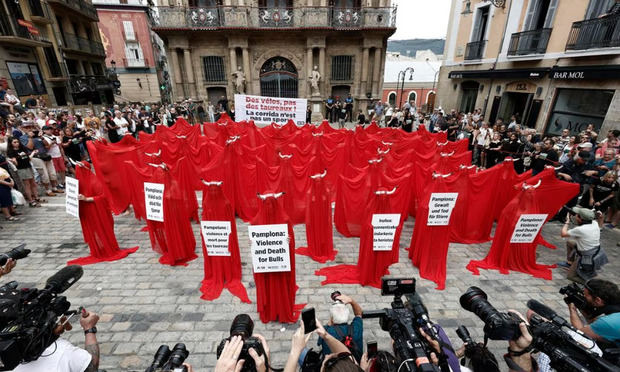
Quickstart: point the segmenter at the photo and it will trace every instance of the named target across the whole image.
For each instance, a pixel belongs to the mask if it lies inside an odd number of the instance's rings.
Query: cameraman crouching
[[[358,363],[360,362],[362,356],[363,344],[363,332],[362,309],[357,302],[350,297],[335,290],[330,296],[334,302],[330,309],[330,319],[328,325],[324,328],[328,333],[348,347]],[[326,356],[333,353],[328,344],[321,336],[316,344],[322,348],[322,354]],[[348,324],[349,314],[350,314],[347,305],[351,305],[354,315],[352,322]]]
[[[567,215],[565,223],[561,231],[561,237],[570,238],[566,243],[567,253],[567,261],[558,263],[557,265],[568,269],[567,279],[582,284],[586,280],[596,276],[596,271],[601,267],[608,262],[607,257],[600,245],[600,228],[596,220],[596,215],[594,211],[589,209],[578,207],[574,207],[572,210],[575,214],[573,222],[579,226],[569,230],[570,219],[570,215]]]
[[[568,305],[570,314],[570,321],[572,325],[596,341],[603,350],[607,347],[620,347],[620,290],[616,284],[602,279],[591,279],[585,283],[583,294],[589,306],[595,310],[601,316],[595,317],[597,315],[582,312],[589,324],[584,324],[579,315],[575,304],[571,303]]]
[[[32,362],[21,364],[12,371],[17,372],[97,372],[99,365],[99,346],[96,337],[97,330],[96,325],[99,319],[98,314],[84,310],[80,316],[80,324],[85,334],[85,350],[72,345],[69,341],[58,339],[48,347],[38,359]],[[59,335],[72,329],[71,325],[64,316],[54,330],[55,335]]]

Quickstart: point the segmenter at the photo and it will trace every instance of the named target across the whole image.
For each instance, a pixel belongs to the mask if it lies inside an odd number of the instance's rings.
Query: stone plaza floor
[[[216,349],[221,339],[227,336],[232,319],[238,313],[247,313],[255,320],[255,332],[265,335],[271,350],[271,365],[281,367],[285,363],[296,324],[261,323],[256,312],[256,303],[245,304],[225,290],[219,299],[211,302],[200,299],[200,283],[203,278],[203,262],[200,245],[199,225],[193,224],[199,257],[186,267],[168,267],[158,263],[158,254],[151,250],[148,233],[139,231],[145,223],[136,221],[132,216],[116,216],[115,231],[121,247],[141,246],[137,252],[120,261],[85,266],[82,279],[65,293],[73,308],[83,306],[100,314],[97,337],[101,348],[100,368],[109,371],[144,371],[161,344],[185,343],[190,353],[187,360],[198,372],[212,369],[216,361]],[[552,307],[562,316],[568,317],[567,307],[558,292],[559,288],[569,283],[562,268],[553,269],[553,280],[541,280],[525,274],[513,272],[505,276],[496,271],[481,271],[481,276],[474,276],[465,268],[469,261],[484,258],[491,243],[471,245],[451,244],[448,255],[446,290],[436,291],[434,283],[419,278],[418,271],[407,258],[407,248],[411,239],[414,220],[410,217],[405,223],[400,244],[400,262],[390,267],[391,276],[417,278],[417,289],[428,308],[432,320],[443,326],[457,348],[462,344],[454,331],[459,324],[467,326],[475,340],[482,341],[482,323],[474,314],[462,309],[459,304],[459,296],[470,286],[475,285],[487,292],[490,301],[499,311],[514,309],[525,313],[527,299],[536,299]],[[1,279],[3,283],[15,279],[23,286],[43,287],[46,279],[65,265],[67,260],[87,255],[88,247],[83,242],[79,220],[65,214],[64,197],[53,197],[41,208],[19,208],[24,214],[21,222],[1,223],[0,238],[3,252],[23,242],[32,252],[29,257],[20,260],[12,273]],[[317,316],[325,324],[329,317],[329,295],[335,289],[354,298],[365,311],[389,307],[392,297],[381,297],[379,289],[350,285],[321,285],[322,277],[314,275],[315,270],[325,266],[343,263],[353,264],[357,261],[359,238],[345,238],[334,230],[334,244],[339,253],[334,263],[320,264],[300,255],[296,256],[297,303],[305,303],[316,308]],[[611,260],[598,277],[620,283],[620,231],[603,229],[601,242]],[[565,258],[564,240],[559,236],[561,225],[554,221],[543,227],[543,236],[559,248],[555,250],[538,247],[538,263],[553,264]],[[237,224],[242,261],[243,281],[253,302],[256,297],[246,223],[238,219]],[[389,335],[380,329],[377,319],[366,319],[364,323],[364,341],[377,340],[381,349],[390,348]],[[490,341],[489,345],[498,359],[503,370],[507,370],[502,358],[508,342]],[[84,336],[75,320],[74,330],[64,335],[77,346],[83,346]],[[306,242],[304,224],[294,228],[297,246],[303,246]],[[316,349],[316,335],[308,343]]]

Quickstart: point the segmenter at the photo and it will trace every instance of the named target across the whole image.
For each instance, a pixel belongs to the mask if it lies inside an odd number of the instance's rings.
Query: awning
[[[449,79],[477,79],[481,78],[485,79],[496,78],[525,79],[539,79],[545,76],[550,70],[549,68],[532,68],[528,69],[515,69],[481,70],[475,70],[453,71],[449,73]]]
[[[608,79],[620,79],[620,65],[602,65],[594,66],[588,65],[590,66],[555,66],[550,70],[549,75],[550,79],[563,80],[572,80],[576,81],[581,80]]]

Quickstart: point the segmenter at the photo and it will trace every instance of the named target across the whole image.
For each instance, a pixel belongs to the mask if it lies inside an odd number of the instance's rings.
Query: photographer
[[[245,361],[244,359],[238,359],[241,353],[244,345],[244,339],[239,335],[235,335],[225,342],[224,346],[215,366],[214,372],[238,372],[242,371]],[[254,333],[252,336],[259,339],[263,349],[264,354],[260,356],[254,348],[249,348],[248,353],[253,360],[256,367],[255,372],[268,372],[267,369],[266,359],[271,360],[269,348],[266,340],[262,335]]]
[[[84,308],[80,315],[80,323],[85,335],[85,350],[77,347],[65,340],[61,339],[57,340],[49,346],[38,359],[32,362],[21,364],[12,371],[17,372],[97,372],[99,365],[99,345],[96,338],[97,329],[96,325],[99,319],[99,315],[93,312],[88,313]],[[71,325],[63,315],[54,331],[55,335],[59,335],[72,329]]]
[[[583,284],[585,280],[596,276],[596,271],[609,261],[606,256],[600,245],[600,231],[595,212],[592,210],[579,207],[574,207],[571,212],[575,213],[574,222],[578,226],[569,230],[570,218],[567,214],[565,222],[561,231],[561,237],[570,238],[566,243],[567,253],[567,258],[566,262],[561,262],[557,265],[568,269],[567,279]]]
[[[326,331],[318,320],[316,320],[316,332],[319,336],[329,347],[333,353],[326,356],[321,367],[321,372],[329,372],[334,370],[362,371],[354,359],[348,348]],[[291,344],[291,350],[283,372],[295,372],[299,358],[309,339],[313,333],[305,334],[303,322],[300,322],[300,328],[294,333]]]
[[[620,290],[616,284],[602,279],[591,279],[585,283],[585,287],[583,290],[583,295],[588,305],[593,309],[597,309],[597,312],[603,314],[594,319],[593,314],[589,314],[586,310],[581,312],[590,324],[584,324],[580,318],[575,304],[571,303],[568,305],[570,314],[570,321],[572,325],[599,343],[604,350],[606,344],[615,343],[615,347],[620,346]]]
[[[331,296],[334,302],[331,306],[330,311],[331,316],[327,326],[324,328],[327,332],[347,346],[358,362],[361,360],[363,348],[363,332],[362,309],[357,302],[347,295],[342,295],[339,291],[334,291]],[[328,344],[321,338],[319,338],[317,345],[322,347],[322,354],[326,356],[332,352]],[[350,312],[347,305],[351,305],[354,314],[354,318],[349,325],[348,321]]]

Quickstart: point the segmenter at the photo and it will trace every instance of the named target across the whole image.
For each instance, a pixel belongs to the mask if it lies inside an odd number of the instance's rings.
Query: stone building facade
[[[30,96],[42,96],[49,106],[85,105],[89,103],[97,104],[113,102],[113,83],[106,73],[104,63],[105,53],[97,29],[98,15],[91,2],[86,0],[13,0],[0,2],[0,83],[6,88],[12,88],[23,102]]]
[[[366,107],[365,101],[381,98],[387,39],[395,30],[396,9],[392,7],[389,0],[344,0],[340,1],[314,0],[265,1],[249,0],[183,0],[181,5],[172,0],[168,7],[166,3],[154,9],[154,29],[165,42],[171,71],[171,82],[174,99],[193,98],[216,103],[223,95],[231,100],[237,91],[232,74],[240,70],[245,77],[244,94],[298,98],[312,98],[314,112],[320,112],[323,106],[319,102],[327,97],[352,95],[360,107]],[[312,95],[309,78],[315,66],[320,73],[319,94]]]
[[[440,72],[437,103],[445,109],[455,108],[465,112],[481,107],[487,121],[495,121],[498,117],[508,121],[515,114],[519,122],[542,132],[555,135],[568,127],[574,135],[591,123],[601,132],[620,127],[620,7],[615,0],[560,1],[556,0],[452,0],[449,26],[444,55],[445,61]]]

